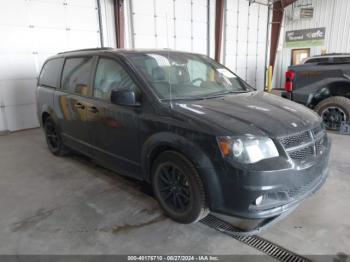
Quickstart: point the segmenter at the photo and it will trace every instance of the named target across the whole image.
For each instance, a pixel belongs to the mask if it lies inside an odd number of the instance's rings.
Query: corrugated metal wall
[[[251,85],[262,91],[264,87],[265,69],[265,61],[267,45],[266,39],[268,26],[268,7],[260,4],[253,4],[249,6],[248,0],[227,0],[226,5],[225,19],[224,52],[224,64],[244,79]]]
[[[282,88],[285,80],[284,74],[291,62],[291,54],[292,48],[284,48],[284,39],[286,31],[312,28],[325,27],[326,29],[325,42],[324,46],[319,46],[313,47],[305,46],[305,48],[310,48],[310,55],[317,55],[321,54],[321,51],[324,47],[328,53],[339,52],[350,52],[350,0],[300,0],[285,9],[285,17],[281,34],[280,44],[278,52],[274,77],[274,88]],[[305,6],[311,3],[314,8],[314,17],[311,19],[304,19],[294,20],[290,19],[293,14],[293,9],[301,5]]]

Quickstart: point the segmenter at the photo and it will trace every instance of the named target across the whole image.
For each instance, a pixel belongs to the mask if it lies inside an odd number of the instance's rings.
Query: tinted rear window
[[[92,57],[78,57],[76,58],[67,58],[65,63],[62,75],[62,89],[72,93],[75,93],[80,95],[89,96],[91,93],[90,79],[91,73],[92,61],[93,61]]]
[[[335,57],[334,59],[334,63],[350,63],[350,57]]]
[[[59,83],[59,78],[62,66],[64,59],[62,58],[56,58],[58,59],[53,59],[46,62],[41,72],[39,79],[39,85],[55,88],[57,88]]]
[[[306,64],[309,63],[325,63],[329,62],[329,59],[327,58],[316,58],[314,59],[310,59],[305,62]]]

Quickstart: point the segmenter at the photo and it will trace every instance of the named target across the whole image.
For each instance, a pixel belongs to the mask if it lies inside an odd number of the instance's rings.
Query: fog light
[[[255,205],[257,206],[261,204],[263,199],[263,196],[258,196],[260,197],[257,197],[255,201]]]

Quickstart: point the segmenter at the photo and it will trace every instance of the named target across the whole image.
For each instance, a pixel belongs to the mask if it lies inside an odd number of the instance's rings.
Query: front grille
[[[326,143],[326,135],[325,131],[321,125],[317,127],[310,130],[295,134],[279,138],[279,140],[282,145],[291,159],[298,161],[306,162],[314,158],[323,153]]]
[[[296,199],[308,192],[312,186],[314,186],[316,178],[312,176],[306,181],[305,181],[303,185],[297,186],[293,188],[289,188],[284,191],[288,196],[289,198]]]
[[[314,156],[314,146],[312,146],[314,145],[303,148],[299,149],[301,150],[296,150],[289,153],[289,155],[292,159],[297,160],[304,160]]]
[[[253,210],[267,210],[275,207],[280,206],[292,201],[300,199],[319,183],[320,173],[316,173],[312,174],[304,175],[301,183],[294,184],[294,186],[290,186],[290,184],[283,186],[281,186],[278,190],[274,191],[274,190],[268,192],[263,195],[263,199],[261,205],[250,204],[249,208]]]
[[[303,143],[310,142],[312,138],[309,131],[307,131],[302,133],[301,133],[290,136],[288,136],[280,138],[280,141],[285,148],[289,148],[297,146]]]

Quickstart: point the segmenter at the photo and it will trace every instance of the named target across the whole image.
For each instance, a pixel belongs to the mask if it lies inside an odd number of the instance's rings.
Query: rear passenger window
[[[39,85],[53,88],[57,88],[58,87],[58,83],[61,70],[64,59],[62,58],[57,58],[59,59],[54,59],[47,61],[44,65],[39,78]]]
[[[90,96],[91,92],[90,82],[91,70],[93,59],[92,57],[81,57],[77,58],[67,58],[65,63],[62,75],[62,89],[72,93],[74,93],[85,96]]]

